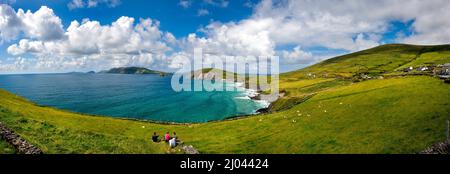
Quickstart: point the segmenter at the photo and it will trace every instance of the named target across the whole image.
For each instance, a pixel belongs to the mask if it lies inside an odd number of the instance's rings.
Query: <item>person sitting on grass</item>
[[[158,137],[159,137],[156,133],[155,131],[154,134],[152,136],[152,141],[154,142],[158,142]]]
[[[169,145],[172,149],[173,148],[176,147],[177,143],[176,142],[176,138],[172,138],[171,140],[170,138]]]
[[[165,135],[164,140],[167,142],[169,142],[170,138],[170,135],[168,131]]]
[[[177,139],[177,137],[176,132],[173,132],[173,137],[176,141]]]

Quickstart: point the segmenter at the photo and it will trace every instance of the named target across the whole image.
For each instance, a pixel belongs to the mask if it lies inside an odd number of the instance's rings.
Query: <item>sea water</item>
[[[196,92],[175,92],[171,87],[171,76],[162,77],[158,75],[137,75],[115,74],[91,74],[73,73],[71,74],[41,74],[19,75],[0,75],[0,88],[24,97],[40,105],[53,107],[80,113],[95,115],[125,118],[171,122],[204,122],[224,119],[235,116],[242,115],[254,114],[257,110],[267,106],[264,102],[253,101],[248,96],[250,91],[218,91],[208,92],[204,91]]]

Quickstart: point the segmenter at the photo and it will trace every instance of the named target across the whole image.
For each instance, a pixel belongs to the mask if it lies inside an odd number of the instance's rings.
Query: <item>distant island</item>
[[[146,68],[138,67],[119,67],[117,68],[113,68],[109,70],[101,71],[99,73],[119,74],[158,74],[162,76],[164,76],[168,73],[160,71],[152,70]]]

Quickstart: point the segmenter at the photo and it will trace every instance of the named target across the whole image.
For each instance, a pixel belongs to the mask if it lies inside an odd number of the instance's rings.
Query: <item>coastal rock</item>
[[[256,111],[256,112],[260,114],[269,113],[272,111],[273,104],[269,104],[269,106],[264,108],[262,108]]]
[[[260,95],[255,95],[257,96],[251,96],[250,99],[255,100],[261,100],[261,99]]]
[[[187,154],[199,154],[199,153],[192,145],[188,145],[186,146],[182,146],[183,151]]]
[[[256,111],[256,112],[261,114],[262,113],[269,113],[270,112],[270,108],[262,108]]]

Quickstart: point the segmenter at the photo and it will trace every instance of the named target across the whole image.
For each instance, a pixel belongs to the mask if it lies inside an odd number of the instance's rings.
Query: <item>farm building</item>
[[[445,74],[446,75],[450,75],[450,63],[447,63],[443,65],[441,72]]]
[[[419,67],[415,69],[418,71],[427,71],[431,68],[424,66],[423,67]]]
[[[415,68],[411,67],[407,67],[409,68],[404,68],[403,71],[405,72],[409,72],[413,70]]]

